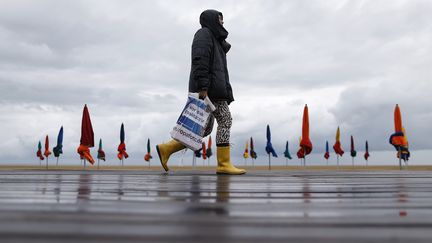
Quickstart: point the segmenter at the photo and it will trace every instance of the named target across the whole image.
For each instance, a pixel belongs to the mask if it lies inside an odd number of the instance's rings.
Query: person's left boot
[[[166,172],[167,171],[170,170],[169,169],[167,165],[169,158],[172,154],[185,148],[185,146],[179,142],[175,140],[172,140],[166,143],[156,145],[156,148],[161,164]]]
[[[247,170],[241,169],[239,169],[232,165],[232,163],[230,159],[230,147],[228,146],[217,146],[217,160],[218,164],[216,173],[219,174],[238,175],[245,174]]]

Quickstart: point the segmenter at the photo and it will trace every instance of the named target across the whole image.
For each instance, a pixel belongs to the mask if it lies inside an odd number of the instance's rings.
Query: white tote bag
[[[203,100],[199,99],[199,93],[189,93],[186,105],[178,119],[176,124],[170,134],[172,138],[178,141],[187,147],[195,151],[202,148],[203,137],[210,115],[215,109],[214,105],[213,105],[208,97]]]

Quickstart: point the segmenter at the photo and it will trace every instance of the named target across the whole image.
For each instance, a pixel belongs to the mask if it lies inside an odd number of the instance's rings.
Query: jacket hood
[[[219,41],[222,41],[226,39],[228,35],[228,31],[219,23],[219,15],[223,16],[222,13],[216,10],[206,10],[200,14],[200,23],[203,28],[205,27],[211,30],[211,31]]]

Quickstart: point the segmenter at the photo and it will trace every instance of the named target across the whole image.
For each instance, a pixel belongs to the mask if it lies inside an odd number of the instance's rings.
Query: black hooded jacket
[[[219,15],[223,14],[215,10],[205,10],[200,17],[200,23],[202,28],[197,31],[194,37],[192,45],[192,55],[191,70],[189,84],[189,92],[196,92],[207,90],[210,101],[227,101],[229,105],[234,100],[232,90],[229,80],[226,57],[226,53],[230,49],[230,44],[225,41],[228,35],[228,33],[224,27],[219,23]]]

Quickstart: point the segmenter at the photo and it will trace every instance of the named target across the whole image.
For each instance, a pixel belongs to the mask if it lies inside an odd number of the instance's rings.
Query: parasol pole
[[[339,170],[339,155],[337,155],[337,167]]]
[[[48,155],[46,158],[46,169],[48,169]]]
[[[286,166],[288,166],[288,158],[286,158]]]
[[[41,168],[41,159],[39,157],[40,166]]]
[[[304,146],[301,148],[303,148],[304,156],[304,167],[306,167],[306,150]]]
[[[57,167],[58,165],[59,157],[57,157],[56,164]]]
[[[270,171],[271,169],[271,160],[270,153],[268,154],[269,158],[269,167],[268,167]]]
[[[99,170],[100,159],[98,157],[98,162],[97,169]]]
[[[401,159],[402,161],[401,156],[401,152],[400,145],[398,149],[399,164],[400,170],[402,170],[402,164]]]
[[[326,159],[327,167],[328,165],[328,159]]]
[[[124,161],[123,156],[121,162],[122,168],[124,165]]]
[[[354,157],[352,157],[352,167],[354,167]]]

